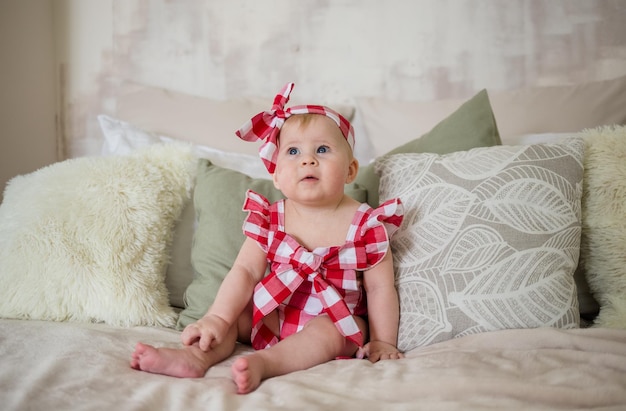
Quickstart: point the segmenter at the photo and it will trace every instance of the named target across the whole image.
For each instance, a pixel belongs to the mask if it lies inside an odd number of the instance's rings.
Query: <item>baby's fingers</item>
[[[394,360],[404,358],[403,354],[399,352],[388,352],[381,351],[377,352],[371,353],[368,359],[373,363],[383,360]]]
[[[395,360],[403,358],[404,356],[402,353],[398,352],[385,352],[380,355],[380,360]]]
[[[383,353],[381,354],[379,359],[382,360],[393,360],[402,358],[402,354],[395,352],[390,352],[388,353]]]
[[[213,347],[216,342],[217,344],[217,339],[215,335],[212,333],[203,334],[200,338],[199,344],[199,348],[203,351],[207,352],[208,351]]]
[[[369,343],[363,347],[359,347],[356,354],[356,358],[361,359],[365,359],[363,358],[369,357],[370,353],[369,347]]]
[[[201,336],[199,328],[194,324],[189,324],[183,331],[181,335],[181,340],[184,345],[191,345],[197,341]]]

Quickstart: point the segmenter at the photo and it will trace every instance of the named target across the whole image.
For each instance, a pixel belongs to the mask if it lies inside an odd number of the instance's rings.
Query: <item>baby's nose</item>
[[[311,155],[307,155],[302,158],[302,165],[309,165],[309,164],[313,165],[317,164],[317,160],[316,160],[315,156]]]

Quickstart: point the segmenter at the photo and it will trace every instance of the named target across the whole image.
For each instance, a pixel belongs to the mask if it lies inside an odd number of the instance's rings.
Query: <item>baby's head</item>
[[[285,121],[277,137],[277,146],[275,160],[275,169],[272,176],[275,188],[279,189],[285,196],[298,202],[304,202],[320,204],[329,202],[333,203],[343,196],[345,185],[354,181],[358,172],[358,161],[354,158],[351,146],[332,119],[320,114],[294,114]]]
[[[275,171],[279,132],[288,119],[301,117],[300,125],[305,127],[310,123],[317,121],[316,117],[321,117],[331,120],[340,132],[350,149],[351,157],[354,146],[354,131],[349,121],[337,112],[325,106],[313,105],[303,105],[284,108],[294,87],[294,83],[288,83],[276,96],[271,110],[259,113],[241,127],[235,134],[246,141],[264,141],[258,152],[268,170],[271,174]]]

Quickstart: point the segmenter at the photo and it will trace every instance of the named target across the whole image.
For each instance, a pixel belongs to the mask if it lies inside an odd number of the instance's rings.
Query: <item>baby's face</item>
[[[358,163],[354,158],[350,146],[334,121],[324,115],[294,115],[286,120],[281,129],[278,144],[278,152],[275,172],[273,176],[275,186],[288,198],[298,194],[317,197],[343,195],[344,185],[354,180],[358,167]]]

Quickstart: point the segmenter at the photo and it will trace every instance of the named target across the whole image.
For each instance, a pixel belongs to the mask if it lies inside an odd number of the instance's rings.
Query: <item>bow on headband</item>
[[[335,111],[327,107],[318,105],[300,105],[291,107],[284,109],[285,104],[289,101],[289,97],[295,83],[288,83],[283,88],[280,93],[276,95],[271,110],[259,113],[246,122],[240,129],[236,131],[236,135],[242,139],[248,141],[255,141],[260,140],[264,142],[259,149],[260,156],[269,172],[273,173],[276,166],[276,162],[278,141],[277,140],[279,132],[286,119],[295,114],[306,114],[306,113],[323,115],[333,120],[339,128],[349,144],[351,148],[354,148],[354,131],[348,120]]]

